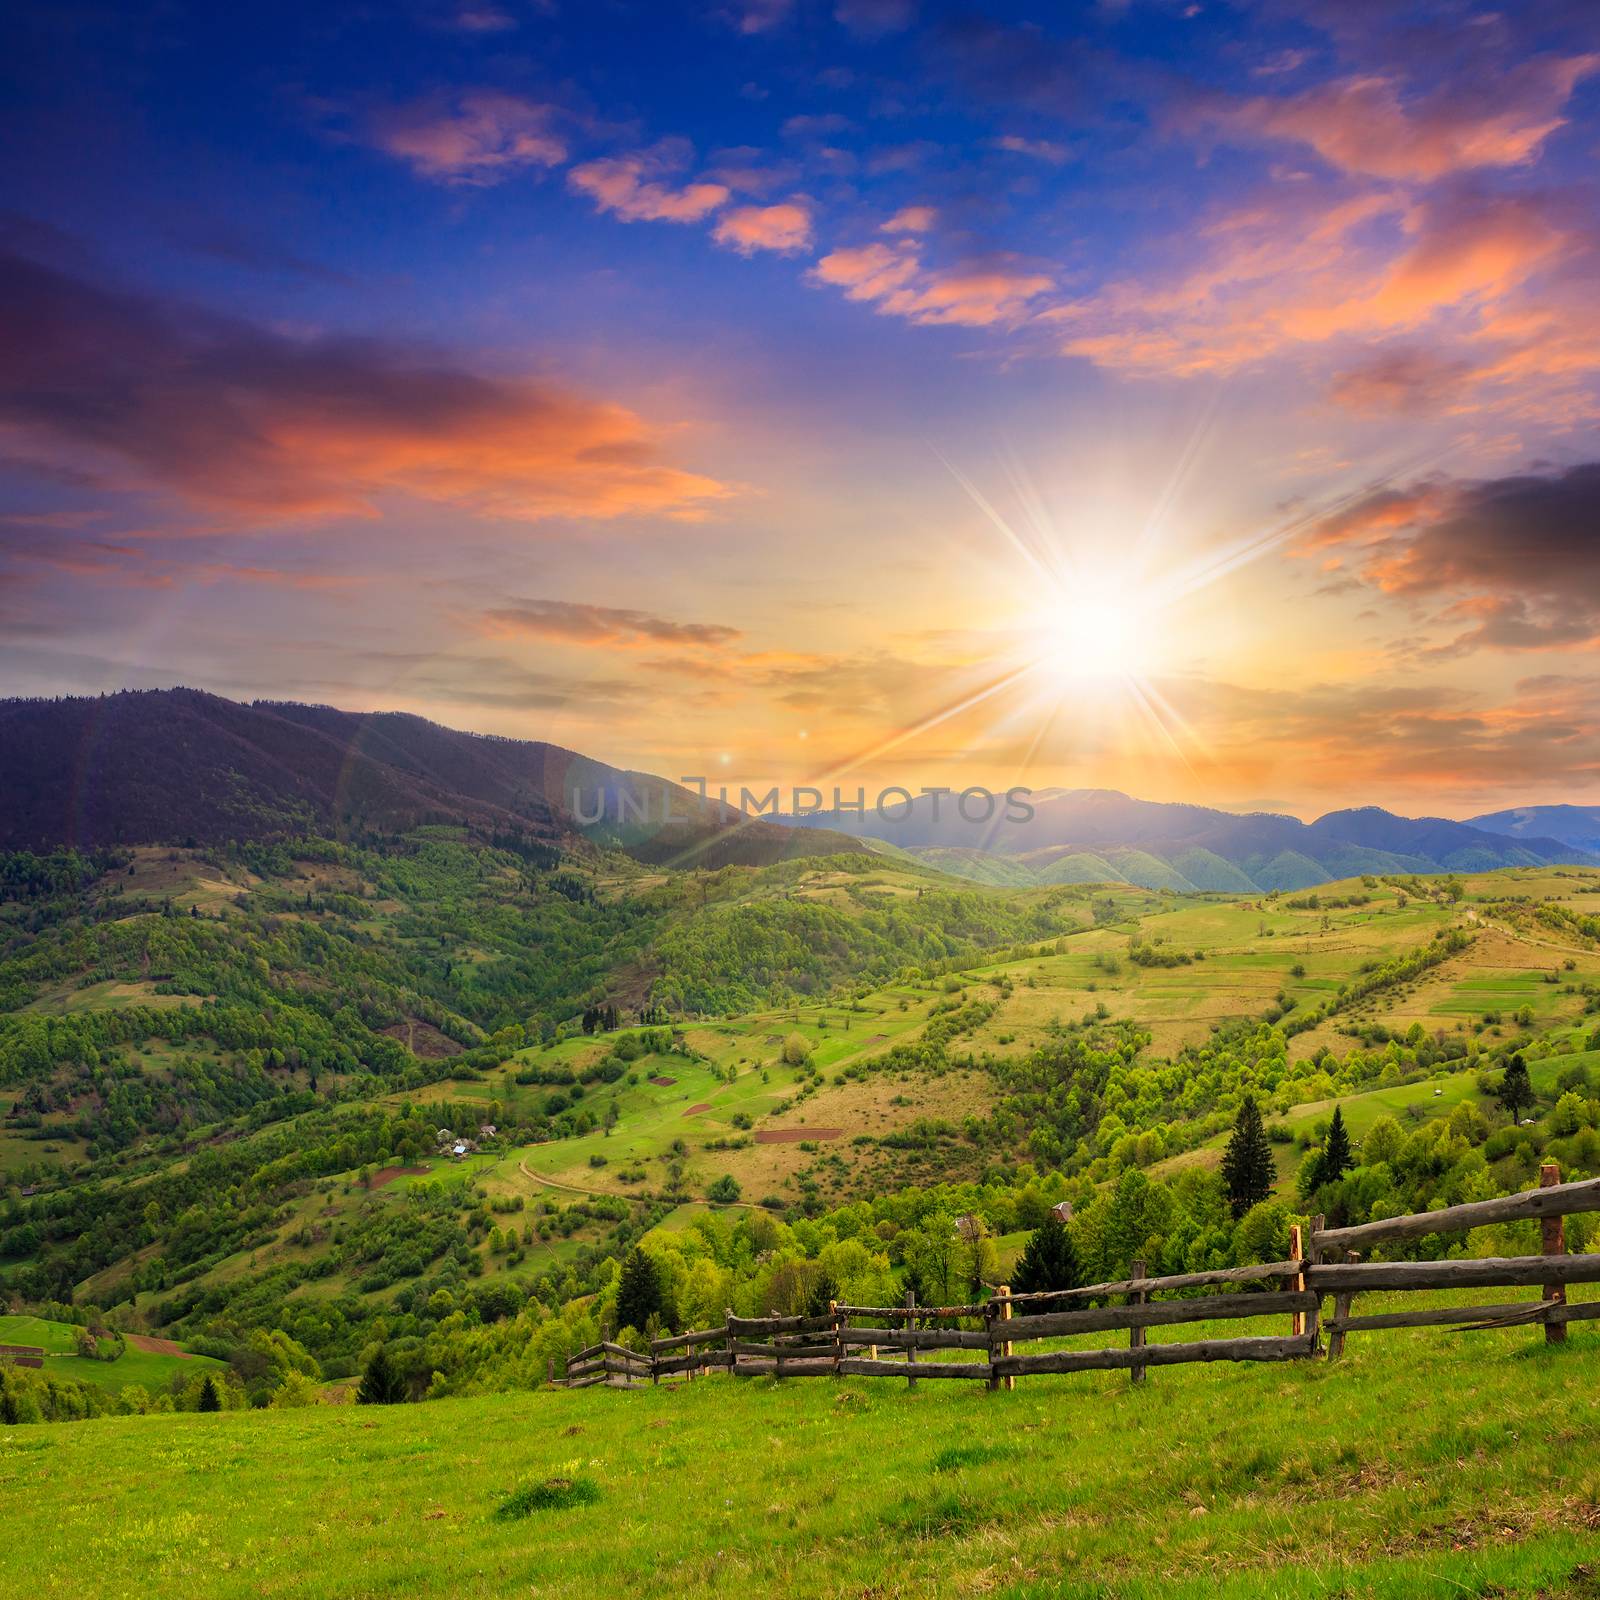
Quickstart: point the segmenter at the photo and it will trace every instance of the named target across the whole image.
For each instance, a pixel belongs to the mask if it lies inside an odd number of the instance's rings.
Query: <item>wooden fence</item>
[[[1453,1325],[1459,1330],[1542,1324],[1547,1341],[1563,1341],[1568,1322],[1600,1318],[1600,1301],[1567,1304],[1566,1284],[1600,1282],[1600,1254],[1566,1254],[1562,1218],[1600,1210],[1600,1178],[1563,1184],[1552,1164],[1542,1169],[1541,1187],[1520,1194],[1344,1228],[1324,1228],[1321,1217],[1291,1231],[1289,1260],[1218,1270],[1150,1278],[1136,1262],[1128,1279],[1036,1294],[1011,1294],[1006,1285],[982,1303],[938,1307],[918,1306],[911,1294],[897,1307],[831,1303],[826,1314],[745,1318],[728,1312],[722,1326],[652,1340],[646,1352],[605,1341],[571,1356],[558,1386],[636,1388],[724,1371],[739,1376],[890,1377],[914,1386],[924,1379],[983,1381],[992,1389],[1011,1388],[1021,1376],[1126,1369],[1137,1384],[1151,1367],[1214,1361],[1274,1362],[1342,1355],[1349,1333]],[[1542,1222],[1542,1254],[1504,1258],[1365,1262],[1353,1246],[1530,1219]],[[1358,1293],[1529,1287],[1542,1290],[1537,1300],[1355,1315]],[[1286,1318],[1286,1332],[1146,1342],[1149,1330],[1261,1318]],[[1018,1354],[1015,1346],[1082,1335],[1126,1333],[1126,1343]],[[1332,1297],[1333,1314],[1324,1321],[1322,1303]]]

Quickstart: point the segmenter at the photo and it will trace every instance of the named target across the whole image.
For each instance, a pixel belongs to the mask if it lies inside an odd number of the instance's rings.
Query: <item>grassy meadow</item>
[[[913,1394],[896,1381],[716,1379],[656,1390],[513,1393],[409,1406],[146,1416],[0,1430],[0,1481],[8,1536],[0,1547],[0,1592],[52,1600],[94,1592],[108,1600],[169,1596],[363,1600],[367,1597],[834,1596],[1158,1598],[1592,1596],[1600,1563],[1600,1332],[1578,1325],[1566,1347],[1546,1348],[1536,1332],[1355,1335],[1343,1363],[1162,1369],[1137,1389],[1121,1374],[1023,1379],[1012,1394],[925,1380]],[[498,1514],[519,1490],[526,1515]]]
[[[29,1345],[45,1351],[44,1372],[49,1376],[87,1381],[113,1392],[129,1385],[139,1385],[153,1392],[164,1391],[175,1377],[185,1381],[208,1370],[220,1370],[225,1363],[186,1352],[179,1355],[144,1349],[130,1341],[116,1361],[104,1361],[77,1354],[75,1327],[30,1315],[0,1315],[0,1344]]]

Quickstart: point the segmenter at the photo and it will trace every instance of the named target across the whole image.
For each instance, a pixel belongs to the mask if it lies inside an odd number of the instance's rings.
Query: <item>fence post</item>
[[[1001,1331],[1000,1324],[1007,1322],[1012,1318],[1011,1292],[1008,1283],[997,1286],[995,1294],[986,1308],[989,1360],[992,1368],[997,1357],[1010,1357],[1013,1352],[1012,1344],[1000,1337]],[[1013,1376],[1000,1377],[991,1371],[989,1385],[990,1391],[1014,1390],[1015,1381]]]
[[[1307,1254],[1301,1258],[1314,1267],[1320,1259],[1320,1246],[1317,1241],[1326,1221],[1325,1216],[1319,1214],[1310,1220]],[[1321,1301],[1319,1297],[1307,1315],[1301,1331],[1310,1331],[1310,1351],[1314,1354],[1320,1342],[1320,1325]],[[1298,1278],[1298,1287],[1303,1291],[1306,1281],[1303,1272]]]
[[[1351,1315],[1354,1295],[1347,1291],[1334,1296],[1334,1319],[1339,1325]],[[1330,1336],[1328,1351],[1328,1361],[1340,1360],[1344,1352],[1346,1333],[1342,1325],[1335,1327]],[[1361,1258],[1358,1252],[1345,1251],[1345,1264],[1354,1264]]]
[[[547,1384],[554,1385],[554,1360],[552,1356],[547,1359]]]
[[[1012,1319],[1013,1311],[1010,1298],[1011,1294],[1009,1284],[1002,1284],[999,1288],[1001,1303],[1000,1317],[1002,1322],[1008,1322]],[[1010,1340],[1002,1341],[1001,1352],[1002,1356],[1008,1358],[1013,1355],[1013,1346]],[[1015,1387],[1015,1376],[1008,1375],[1003,1378],[1003,1388],[1007,1391],[1013,1391]]]
[[[916,1361],[916,1353],[914,1344],[908,1342],[906,1349],[906,1362],[908,1366],[914,1368]],[[905,1296],[905,1306],[909,1312],[916,1306],[916,1297],[914,1291],[908,1290]],[[909,1314],[904,1322],[908,1333],[913,1332],[915,1318]],[[916,1380],[913,1373],[908,1373],[908,1390],[914,1391],[916,1387]]]
[[[834,1376],[838,1377],[843,1353],[842,1322],[837,1300],[830,1300],[829,1305]]]
[[[728,1369],[730,1376],[736,1376],[738,1371],[738,1359],[735,1347],[735,1338],[732,1324],[733,1320],[733,1312],[731,1307],[725,1309],[725,1344],[728,1357]]]
[[[1541,1219],[1542,1253],[1546,1255],[1565,1255],[1564,1218],[1558,1214]],[[1565,1305],[1567,1297],[1565,1285],[1561,1283],[1550,1283],[1543,1286],[1543,1298],[1548,1305]],[[1566,1341],[1567,1329],[1564,1323],[1546,1320],[1544,1327],[1546,1344],[1562,1343]],[[1553,1162],[1542,1164],[1540,1174],[1540,1188],[1552,1187],[1560,1182],[1559,1165]]]
[[[1129,1334],[1130,1349],[1140,1349],[1145,1345],[1146,1331],[1143,1327],[1132,1327]],[[1146,1369],[1143,1363],[1136,1362],[1130,1368],[1130,1379],[1133,1384],[1141,1384],[1145,1381]],[[1131,1262],[1130,1273],[1131,1278],[1139,1279],[1145,1276],[1146,1264],[1142,1259]],[[1148,1302],[1148,1292],[1141,1290],[1128,1295],[1128,1305],[1142,1305]]]
[[[1289,1256],[1296,1261],[1304,1261],[1303,1229],[1299,1223],[1290,1225],[1289,1238]],[[1304,1331],[1304,1314],[1298,1310],[1291,1313],[1291,1336],[1300,1336]],[[1296,1291],[1303,1291],[1305,1284],[1304,1275],[1300,1274],[1293,1279],[1293,1286]]]

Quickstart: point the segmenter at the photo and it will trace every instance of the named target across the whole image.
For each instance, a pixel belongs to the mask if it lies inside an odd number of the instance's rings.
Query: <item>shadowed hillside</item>
[[[677,784],[608,766],[556,745],[463,733],[405,713],[350,713],[330,707],[260,701],[245,705],[196,690],[178,689],[52,700],[0,702],[0,847],[23,848],[267,839],[302,833],[402,832],[425,823],[460,823],[488,833],[514,833],[557,844],[580,839],[621,848],[645,862],[701,866],[760,865],[798,855],[863,849],[861,842],[836,834],[820,839],[768,822],[727,820],[715,807]],[[581,800],[584,823],[570,810],[575,792]]]

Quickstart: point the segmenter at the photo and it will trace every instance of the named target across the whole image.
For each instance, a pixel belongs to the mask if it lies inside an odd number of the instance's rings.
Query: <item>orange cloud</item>
[[[927,205],[911,205],[902,208],[881,225],[880,231],[887,233],[917,234],[929,232],[936,223],[938,216],[937,208]]]
[[[1594,241],[1548,197],[1482,193],[1448,186],[1417,203],[1392,193],[1369,193],[1327,202],[1310,193],[1276,206],[1251,206],[1222,216],[1198,232],[1199,260],[1171,279],[1124,281],[1043,313],[1040,320],[1061,330],[1060,351],[1138,375],[1163,376],[1231,371],[1303,347],[1357,339],[1369,341],[1332,381],[1335,399],[1361,410],[1400,405],[1466,409],[1485,402],[1484,391],[1511,379],[1494,368],[1511,354],[1494,347],[1517,336],[1523,372],[1560,354],[1570,374],[1579,364],[1596,371],[1592,318],[1589,336],[1575,336],[1576,323],[1514,327],[1515,314],[1563,273],[1579,282],[1593,265]],[[1421,337],[1447,341],[1443,351],[1421,343]],[[1374,350],[1374,337],[1402,341]]]
[[[1468,170],[1521,166],[1533,161],[1550,135],[1565,124],[1561,112],[1578,82],[1600,66],[1600,55],[1530,59],[1500,76],[1487,90],[1467,94],[1457,86],[1408,104],[1396,79],[1369,74],[1320,85],[1293,97],[1255,99],[1212,115],[1227,128],[1308,145],[1331,165],[1343,171],[1402,181],[1431,181]]]
[[[104,289],[17,256],[0,255],[0,340],[9,354],[0,372],[0,424],[9,430],[11,454],[91,472],[127,487],[164,487],[200,504],[269,520],[320,515],[374,516],[379,497],[396,492],[486,515],[521,520],[654,515],[693,520],[730,491],[727,486],[664,460],[664,434],[627,408],[548,384],[487,377],[430,356],[369,340],[296,338],[197,309]]]
[[[849,299],[873,303],[882,314],[901,316],[916,323],[979,326],[1018,322],[1030,314],[1033,300],[1054,286],[1051,277],[1019,265],[1015,257],[1001,256],[945,267],[924,267],[916,250],[904,241],[896,245],[877,243],[837,250],[823,257],[809,275],[812,282],[843,289]]]
[[[561,164],[568,156],[565,141],[552,131],[553,108],[494,90],[476,89],[462,92],[447,102],[435,101],[385,112],[374,119],[370,136],[379,149],[407,163],[421,176],[450,183],[484,186],[497,183],[517,170],[531,166],[548,168]]]
[[[482,630],[492,635],[534,637],[559,642],[614,649],[633,649],[645,646],[723,647],[742,637],[739,629],[720,624],[678,623],[647,612],[582,603],[542,600],[529,600],[485,612],[481,621]]]
[[[789,255],[809,247],[812,237],[812,221],[809,207],[799,200],[764,206],[743,206],[726,212],[720,219],[713,233],[715,240],[747,256],[761,249]]]
[[[730,189],[720,182],[698,181],[675,188],[670,179],[688,163],[689,150],[681,141],[664,141],[652,149],[591,161],[573,168],[568,175],[569,186],[592,199],[599,210],[610,212],[625,221],[648,220],[686,223],[703,219],[730,199]]]

